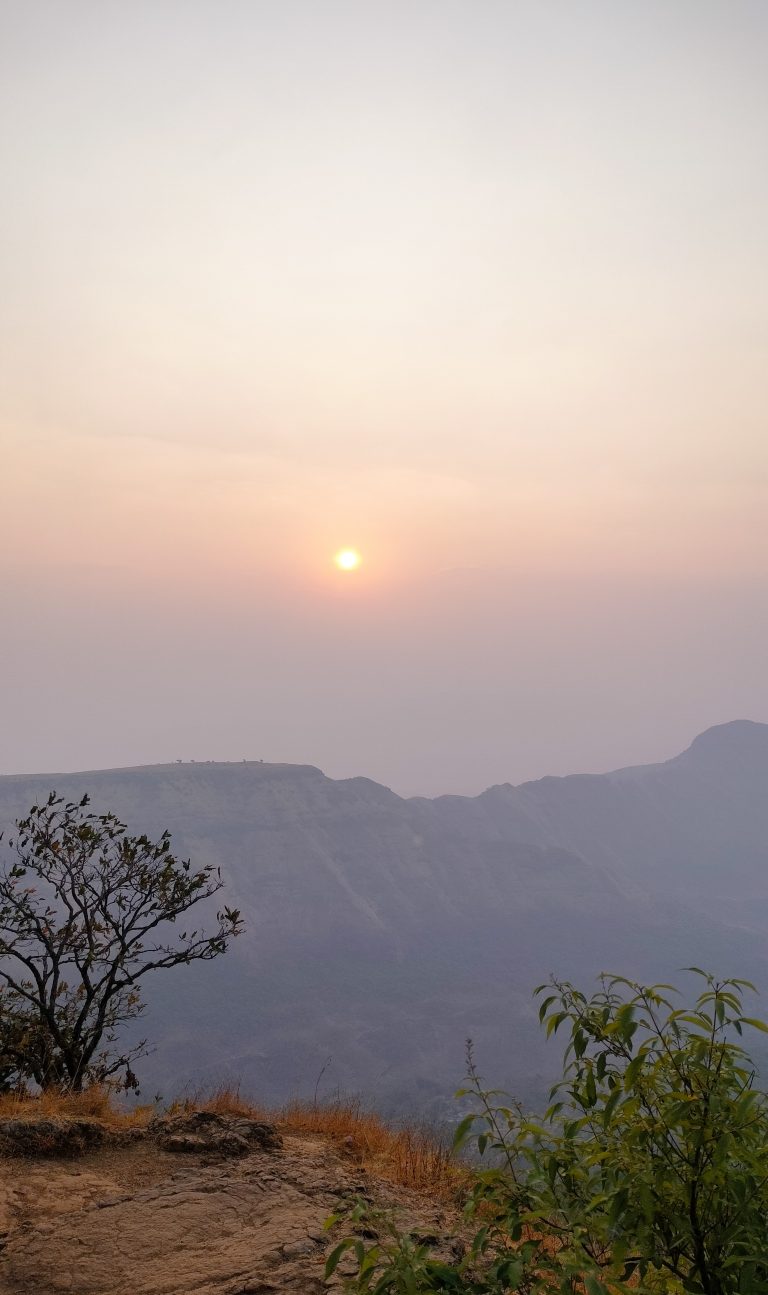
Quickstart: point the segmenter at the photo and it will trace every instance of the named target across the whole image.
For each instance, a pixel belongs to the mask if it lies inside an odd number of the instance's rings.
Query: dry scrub
[[[36,1095],[21,1092],[0,1094],[0,1120],[25,1120],[50,1119],[73,1120],[87,1119],[96,1120],[112,1128],[140,1127],[147,1124],[153,1112],[152,1106],[126,1107],[116,1102],[114,1093],[107,1086],[93,1085],[80,1092],[52,1088]]]
[[[317,1136],[332,1142],[344,1156],[396,1184],[444,1198],[455,1198],[466,1180],[466,1174],[443,1141],[428,1129],[390,1126],[375,1113],[366,1109],[359,1100],[339,1098],[325,1103],[294,1101],[277,1110],[267,1110],[241,1095],[239,1087],[222,1086],[212,1090],[198,1090],[172,1103],[166,1112],[170,1115],[202,1110],[225,1116],[253,1118],[273,1123],[284,1133],[300,1136]],[[0,1094],[0,1119],[92,1119],[114,1129],[146,1126],[155,1110],[152,1106],[130,1107],[121,1105],[109,1087],[94,1085],[79,1093],[52,1089],[35,1096],[24,1094]]]
[[[274,1122],[283,1134],[319,1136],[332,1142],[342,1154],[390,1181],[434,1196],[454,1199],[466,1180],[466,1172],[456,1162],[448,1146],[430,1130],[410,1127],[395,1128],[389,1125],[377,1114],[366,1109],[359,1100],[340,1098],[327,1102],[293,1101],[278,1109],[271,1111],[258,1106],[242,1096],[238,1087],[222,1086],[212,1091],[198,1091],[173,1106],[170,1110],[205,1110],[222,1115],[242,1116]]]
[[[326,1136],[362,1164],[398,1184],[437,1195],[455,1196],[464,1176],[445,1143],[429,1130],[409,1127],[391,1128],[376,1114],[366,1110],[359,1102],[340,1099],[329,1103],[294,1102],[285,1107],[278,1115],[278,1122],[288,1131]]]

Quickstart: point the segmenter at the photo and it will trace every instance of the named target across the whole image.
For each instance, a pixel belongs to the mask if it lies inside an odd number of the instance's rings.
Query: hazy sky
[[[739,717],[768,720],[768,5],[758,0],[23,0],[0,0],[0,380],[2,644],[0,772],[244,756],[318,764],[334,777],[363,772],[404,792],[477,791],[487,783],[669,757],[709,724]],[[364,565],[341,575],[331,560],[342,544],[359,547]]]

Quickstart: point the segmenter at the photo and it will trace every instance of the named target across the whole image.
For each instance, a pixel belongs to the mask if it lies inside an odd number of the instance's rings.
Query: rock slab
[[[44,1216],[36,1216],[32,1200],[26,1218],[8,1233],[0,1258],[0,1295],[170,1295],[320,1295],[326,1288],[321,1278],[328,1238],[322,1227],[347,1184],[345,1173],[325,1148],[319,1147],[281,1155],[276,1177],[275,1158],[257,1154],[212,1166],[185,1156],[183,1170],[130,1195],[119,1194],[119,1184],[101,1179],[103,1195],[95,1198],[92,1189],[82,1195],[73,1208],[56,1210],[50,1198]],[[64,1171],[57,1178],[59,1195],[67,1194],[67,1177]]]

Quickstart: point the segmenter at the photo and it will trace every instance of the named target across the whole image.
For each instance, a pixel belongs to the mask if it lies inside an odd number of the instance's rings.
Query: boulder
[[[166,1151],[184,1153],[213,1153],[225,1156],[246,1156],[255,1150],[272,1151],[282,1147],[282,1140],[273,1125],[252,1118],[218,1114],[204,1110],[179,1115],[153,1118],[148,1127],[148,1134]]]

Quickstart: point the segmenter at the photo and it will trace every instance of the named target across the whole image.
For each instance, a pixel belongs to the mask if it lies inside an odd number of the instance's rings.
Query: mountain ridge
[[[404,797],[385,784],[362,774],[334,779],[318,766],[308,763],[278,762],[242,759],[234,760],[184,760],[162,761],[124,766],[112,766],[64,771],[49,770],[0,774],[0,782],[7,779],[23,781],[80,778],[102,775],[140,773],[148,771],[172,771],[180,768],[236,768],[244,766],[251,768],[263,767],[265,771],[289,771],[293,774],[317,775],[335,783],[363,782],[384,789],[401,801],[434,801],[447,799],[476,800],[499,788],[518,790],[543,782],[561,782],[573,779],[613,778],[626,774],[662,768],[682,760],[692,752],[714,744],[720,745],[721,736],[755,733],[768,749],[768,723],[746,719],[737,719],[710,726],[694,737],[687,748],[666,760],[623,766],[603,771],[588,771],[557,775],[547,774],[535,779],[526,779],[519,783],[503,782],[491,784],[478,793],[440,793],[434,796],[413,795]]]
[[[485,1073],[525,1094],[543,1088],[553,1056],[540,1038],[530,993],[551,972],[582,983],[606,968],[649,979],[674,979],[680,966],[703,962],[724,973],[745,975],[767,987],[768,726],[738,721],[702,733],[685,752],[662,763],[491,787],[475,797],[404,798],[368,778],[331,779],[313,766],[246,762],[189,762],[69,774],[0,776],[0,827],[10,823],[53,787],[69,798],[90,792],[94,811],[113,810],[135,831],[171,831],[177,852],[222,869],[226,902],[243,910],[247,932],[218,963],[156,978],[145,1029],[161,1046],[144,1068],[148,1083],[166,1089],[213,1078],[240,1079],[268,1102],[311,1089],[326,1058],[334,1056],[328,1083],[365,1092],[385,1108],[439,1110],[462,1076],[463,1039],[474,1036]]]

